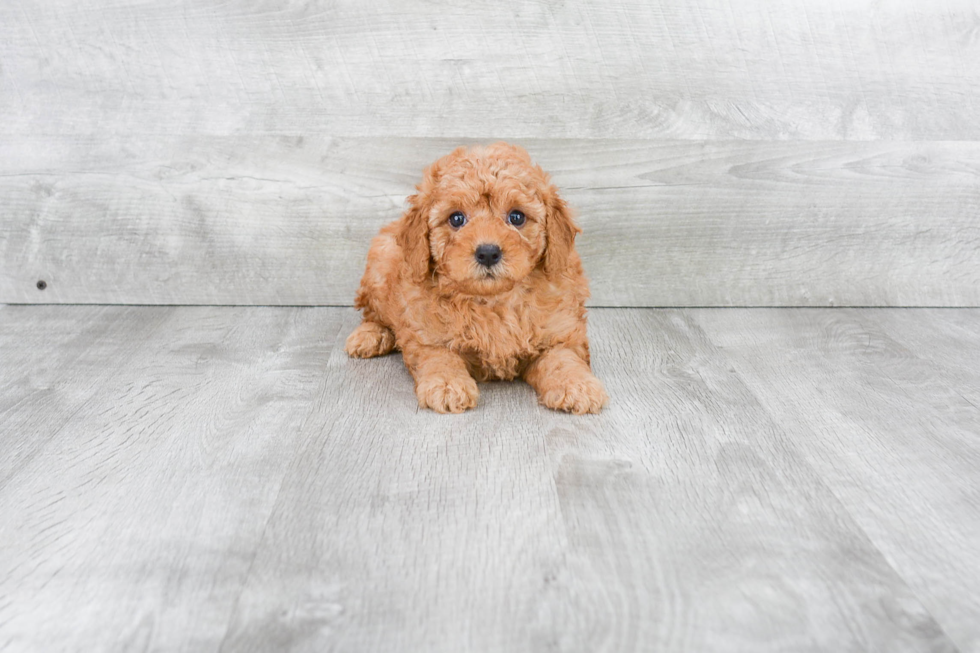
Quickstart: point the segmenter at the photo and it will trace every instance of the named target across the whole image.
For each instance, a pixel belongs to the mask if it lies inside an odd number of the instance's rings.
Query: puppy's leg
[[[391,329],[377,322],[365,320],[347,337],[345,349],[349,356],[356,358],[369,358],[389,354],[395,346],[395,338]]]
[[[410,344],[406,344],[403,350],[404,360],[415,381],[415,389],[419,404],[422,408],[430,408],[441,413],[458,413],[475,406],[479,395],[477,384],[467,370],[464,360],[457,354],[445,348]]]
[[[608,397],[601,382],[593,375],[588,365],[580,356],[570,349],[563,347],[557,347],[547,351],[529,365],[524,374],[524,378],[537,392],[540,403],[550,408],[571,412],[577,414],[598,413],[608,401]]]

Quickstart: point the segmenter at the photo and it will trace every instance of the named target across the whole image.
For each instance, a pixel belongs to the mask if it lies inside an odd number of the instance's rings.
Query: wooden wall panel
[[[118,0],[113,2],[62,0],[2,0],[0,10],[0,134],[154,133],[165,134],[318,133],[353,136],[512,138],[604,138],[862,140],[880,139],[947,140],[980,138],[980,65],[980,18],[975,0],[741,0],[566,2],[526,1],[502,5],[471,0],[450,3],[343,0],[336,2]]]
[[[521,141],[552,175],[578,213],[585,231],[578,244],[592,281],[594,306],[862,305],[877,306],[980,306],[980,144],[969,142],[926,143],[558,140]],[[370,239],[383,224],[399,215],[424,165],[457,145],[457,139],[338,138],[269,135],[178,137],[154,136],[8,137],[0,145],[0,302],[350,305]]]
[[[370,238],[380,225],[398,215],[423,166],[460,142],[506,139],[526,144],[566,191],[587,230],[579,245],[593,280],[594,305],[980,305],[978,148],[980,141],[980,14],[974,0],[740,0],[480,3],[362,2],[0,0],[0,302],[349,304]]]

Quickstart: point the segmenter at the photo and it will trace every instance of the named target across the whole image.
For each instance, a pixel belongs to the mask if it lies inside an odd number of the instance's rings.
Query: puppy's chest
[[[449,348],[461,354],[467,361],[474,375],[481,380],[498,379],[511,379],[519,375],[530,358],[539,353],[537,331],[534,312],[527,306],[522,304],[506,305],[487,305],[475,304],[459,307],[448,323],[450,328],[447,334]]]

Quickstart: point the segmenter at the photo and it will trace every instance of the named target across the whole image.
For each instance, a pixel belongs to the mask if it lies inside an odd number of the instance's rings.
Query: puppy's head
[[[578,228],[573,222],[567,207],[543,170],[532,163],[527,153],[521,148],[504,143],[498,143],[487,147],[459,148],[427,168],[415,194],[409,198],[410,206],[397,239],[413,272],[420,280],[434,273],[444,283],[465,294],[490,295],[509,290],[540,265],[549,276],[560,275],[566,268]]]

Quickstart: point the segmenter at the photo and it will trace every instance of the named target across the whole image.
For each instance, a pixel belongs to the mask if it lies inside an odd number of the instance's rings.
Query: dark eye
[[[462,212],[456,211],[450,215],[448,222],[454,228],[459,228],[463,226],[466,222],[466,216]]]
[[[508,222],[515,227],[519,227],[523,225],[526,221],[526,217],[524,213],[518,210],[512,210],[508,216]]]

